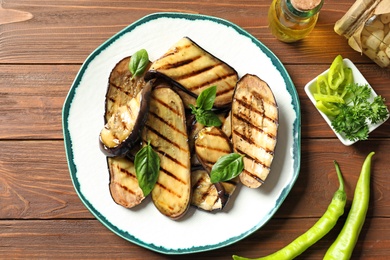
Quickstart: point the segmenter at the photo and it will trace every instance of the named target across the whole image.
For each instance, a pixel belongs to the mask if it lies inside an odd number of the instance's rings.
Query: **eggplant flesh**
[[[192,171],[191,176],[192,189],[191,204],[192,205],[198,208],[208,211],[221,210],[223,207],[223,202],[220,193],[224,193],[224,190],[218,190],[216,186],[210,180],[209,173],[203,169],[200,169]]]
[[[232,147],[230,141],[221,129],[216,127],[206,127],[201,130],[198,133],[195,140],[195,152],[198,159],[206,170],[210,172],[212,167],[217,161],[221,156],[229,154],[232,152]]]
[[[256,188],[262,185],[269,174],[274,155],[277,140],[278,120],[278,107],[272,91],[266,82],[254,75],[246,74],[240,80],[237,84],[233,101],[231,118],[232,136],[232,141],[235,152],[246,155],[243,157],[244,163],[244,170],[240,175],[241,182],[246,186],[252,188]]]
[[[153,82],[149,81],[136,96],[128,101],[128,103],[117,108],[115,113],[110,117],[101,131],[100,136],[101,150],[108,156],[123,156],[136,145],[139,139],[141,131],[147,117]]]
[[[107,91],[105,99],[105,108],[104,123],[106,123],[112,115],[116,113],[118,108],[126,104],[139,93],[146,83],[144,79],[144,75],[149,69],[151,62],[150,62],[145,70],[144,74],[137,77],[133,77],[129,69],[129,65],[131,58],[131,56],[124,58],[117,63],[112,70],[109,77]]]
[[[202,91],[212,86],[217,86],[217,93],[214,105],[216,107],[225,107],[231,104],[235,85],[238,79],[238,73],[230,66],[226,63],[212,55],[197,44],[188,37],[184,37],[175,44],[161,57],[152,63],[150,69],[145,76],[146,80],[157,77],[161,77],[171,82],[173,86],[179,89],[178,92],[187,108],[189,104],[195,104],[196,98]]]
[[[116,203],[124,207],[128,208],[132,208],[140,204],[145,198],[141,188],[139,186],[135,171],[134,163],[126,158],[122,157],[108,157],[107,161],[109,168],[110,176],[110,180],[109,187],[111,196]]]
[[[239,182],[237,177],[231,180],[217,183],[211,183],[209,175],[213,166],[221,156],[229,154],[233,152],[233,150],[229,139],[221,129],[216,127],[206,127],[201,130],[198,133],[195,140],[195,148],[196,156],[204,168],[204,170],[194,170],[192,173],[192,191],[193,195],[192,200],[192,205],[205,210],[210,211],[218,209],[220,210],[224,208]]]
[[[156,87],[152,92],[148,117],[142,132],[142,139],[144,143],[149,143],[159,156],[160,160],[160,167],[159,176],[156,184],[151,193],[153,203],[162,214],[173,219],[177,219],[183,216],[187,210],[190,204],[191,179],[190,151],[189,147],[184,106],[180,96],[170,88],[162,87]]]

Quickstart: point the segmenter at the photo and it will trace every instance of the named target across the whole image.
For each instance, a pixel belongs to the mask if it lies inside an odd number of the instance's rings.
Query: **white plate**
[[[372,87],[351,60],[344,57],[343,62],[345,66],[351,68],[353,74],[354,82],[360,85],[368,85],[371,90],[370,102],[377,96],[377,94]],[[349,146],[357,142],[358,140],[353,141],[346,138],[344,133],[340,133],[336,132],[334,128],[332,127],[332,123],[328,116],[321,111],[317,109],[317,110],[321,115],[338,138],[344,145]],[[313,94],[315,92],[317,79],[320,75],[324,75],[328,73],[329,69],[326,70],[312,80],[306,84],[305,88],[304,88],[307,95],[315,107],[316,101]],[[369,128],[369,134],[385,122],[389,117],[384,120],[377,123],[373,124],[372,123],[368,124]]]
[[[300,109],[299,100],[294,86],[287,72],[281,63],[271,51],[254,37],[236,25],[218,18],[200,15],[176,13],[156,13],[140,19],[115,35],[100,46],[86,59],[73,83],[63,107],[63,127],[66,151],[70,173],[75,189],[82,201],[95,217],[113,232],[127,240],[151,250],[167,254],[182,254],[200,252],[220,248],[236,242],[256,231],[268,221],[281,205],[297,179],[300,167]],[[184,219],[174,221],[160,214],[151,201],[146,201],[134,209],[127,209],[114,203],[109,192],[109,176],[105,157],[99,148],[98,139],[99,133],[104,123],[103,118],[108,78],[111,70],[118,61],[142,48],[147,50],[152,61],[159,57],[172,45],[184,36],[188,36],[201,46],[236,69],[240,77],[247,73],[256,74],[270,85],[278,103],[280,114],[278,140],[271,172],[265,184],[257,189],[239,187],[228,205],[222,212],[208,213],[191,207]]]

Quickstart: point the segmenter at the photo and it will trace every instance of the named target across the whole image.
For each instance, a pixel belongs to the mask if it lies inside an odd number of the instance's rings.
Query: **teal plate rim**
[[[115,234],[130,242],[153,251],[165,254],[188,254],[214,250],[237,242],[250,235],[264,225],[275,213],[279,208],[289,193],[299,175],[301,158],[301,125],[300,104],[298,95],[294,85],[287,71],[281,62],[262,42],[240,27],[229,21],[216,17],[205,15],[184,13],[168,12],[161,12],[148,15],[136,21],[117,33],[102,44],[89,55],[81,67],[69,91],[64,103],[62,113],[62,122],[65,150],[71,179],[77,194],[89,211],[105,226]],[[165,18],[195,20],[205,20],[217,23],[233,29],[239,34],[248,38],[271,59],[273,64],[281,74],[286,84],[287,90],[291,96],[291,101],[296,117],[293,124],[293,145],[292,149],[293,165],[294,172],[292,180],[289,185],[285,186],[277,200],[276,205],[268,215],[266,220],[262,220],[255,226],[251,229],[238,236],[227,239],[227,240],[217,244],[187,248],[175,249],[170,249],[152,244],[146,243],[136,238],[126,231],[119,229],[107,220],[84,196],[80,191],[80,184],[77,179],[77,166],[74,164],[72,146],[72,141],[68,126],[69,111],[77,88],[89,63],[112,43],[125,34],[130,32],[142,24],[160,18]]]

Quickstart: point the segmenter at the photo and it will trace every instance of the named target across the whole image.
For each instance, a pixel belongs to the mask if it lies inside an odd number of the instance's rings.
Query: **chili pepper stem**
[[[324,260],[329,260],[338,259],[336,260],[350,259],[366,217],[366,214],[368,209],[370,193],[370,184],[371,166],[372,156],[376,153],[371,152],[366,158],[363,164],[361,171],[355,190],[354,197],[351,208],[345,223],[340,233],[334,242],[330,247],[324,256]]]
[[[294,258],[300,255],[308,248],[315,243],[329,232],[335,225],[340,216],[343,215],[346,202],[346,194],[344,188],[344,183],[342,175],[339,167],[336,161],[334,161],[339,182],[339,186],[338,190],[334,194],[332,200],[323,216],[308,230],[293,241],[285,247],[274,253],[270,255],[263,257],[255,259],[258,260],[289,260]],[[233,255],[233,260],[248,260],[248,258]]]

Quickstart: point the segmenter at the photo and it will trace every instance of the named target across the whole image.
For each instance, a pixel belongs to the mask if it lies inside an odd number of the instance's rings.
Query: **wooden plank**
[[[304,139],[302,144],[301,170],[295,185],[277,213],[277,217],[297,216],[301,217],[306,216],[319,216],[326,210],[327,206],[338,187],[338,182],[333,161],[336,160],[339,164],[344,178],[348,201],[346,207],[349,208],[354,195],[354,190],[365,158],[371,151],[375,152],[372,163],[371,190],[370,206],[368,211],[368,215],[373,216],[390,216],[390,201],[383,195],[390,193],[390,184],[387,152],[390,147],[390,142],[385,142],[382,140],[371,140],[369,146],[363,142],[358,143],[352,146],[344,146],[337,140],[320,140]]]
[[[0,219],[50,219],[73,218],[92,218],[92,216],[80,201],[73,187],[68,170],[62,141],[0,141]],[[294,217],[320,217],[326,209],[335,191],[338,187],[338,182],[334,168],[333,160],[338,160],[344,175],[349,202],[353,199],[353,191],[364,159],[370,151],[364,143],[349,147],[344,146],[336,140],[317,140],[307,139],[302,142],[302,151],[301,170],[298,178],[292,190],[276,214],[277,218]],[[377,152],[374,158],[372,172],[372,196],[368,216],[390,216],[390,198],[385,194],[390,194],[390,184],[387,153],[390,148],[390,142],[384,142],[374,140],[370,142]],[[276,174],[269,178],[279,178]]]
[[[353,58],[360,63],[368,63],[369,59],[352,50],[348,45],[346,39],[336,34],[333,29],[334,23],[349,9],[350,4],[342,4],[335,0],[330,0],[325,3],[316,27],[311,36],[303,41],[292,44],[286,44],[275,40],[268,27],[267,15],[270,3],[268,0],[248,1],[224,1],[224,3],[206,1],[188,2],[179,6],[176,1],[117,1],[113,2],[95,1],[58,1],[48,4],[36,0],[32,1],[14,1],[3,3],[3,9],[13,9],[31,13],[33,18],[23,22],[4,24],[1,28],[1,38],[0,63],[82,63],[90,53],[106,40],[130,24],[147,15],[152,13],[165,11],[203,14],[219,17],[235,23],[246,30],[268,46],[286,64],[307,64],[329,63],[332,57],[340,53]]]
[[[41,219],[56,218],[92,218],[92,216],[79,199],[73,187],[67,165],[64,149],[64,145],[62,141],[47,141],[43,142],[31,141],[19,142],[21,141],[2,141],[0,144],[0,219],[26,219],[37,218]]]
[[[62,124],[61,111],[66,96],[81,65],[40,65],[36,66],[24,65],[0,65],[0,105],[2,109],[0,113],[0,139],[62,139]],[[327,69],[328,64],[315,66],[307,65],[287,65],[286,69],[290,74],[298,93],[300,99],[302,132],[303,138],[337,138],[312,104],[304,91],[304,86],[313,78],[321,72]],[[381,70],[375,65],[360,65],[358,67],[377,93],[383,96],[386,100],[386,104],[390,107],[390,89],[387,84],[390,80],[390,71]],[[372,133],[371,137],[390,137],[390,119],[385,124]],[[28,74],[20,72],[28,69]]]
[[[15,259],[19,258],[30,259],[56,259],[60,256],[67,259],[108,259],[112,258],[131,259],[184,259],[230,259],[233,254],[241,255],[247,257],[259,257],[276,251],[289,243],[312,226],[318,220],[314,218],[284,219],[274,218],[258,231],[239,242],[221,249],[190,255],[173,255],[169,256],[156,253],[140,247],[117,236],[95,220],[6,220],[0,221],[0,253],[3,259]],[[377,259],[390,254],[390,249],[388,245],[390,232],[387,218],[368,218],[366,221],[351,259]],[[299,259],[321,259],[341,229],[344,220],[341,220],[330,233],[302,254]],[[209,235],[213,232],[219,232],[214,230],[205,232]],[[263,246],[266,240],[268,246]]]
[[[15,65],[11,66],[3,65],[0,68],[0,105],[1,109],[0,116],[0,139],[19,139],[62,138],[62,120],[61,116],[63,103],[80,66],[78,65],[58,66],[44,65],[35,66],[27,65]]]

